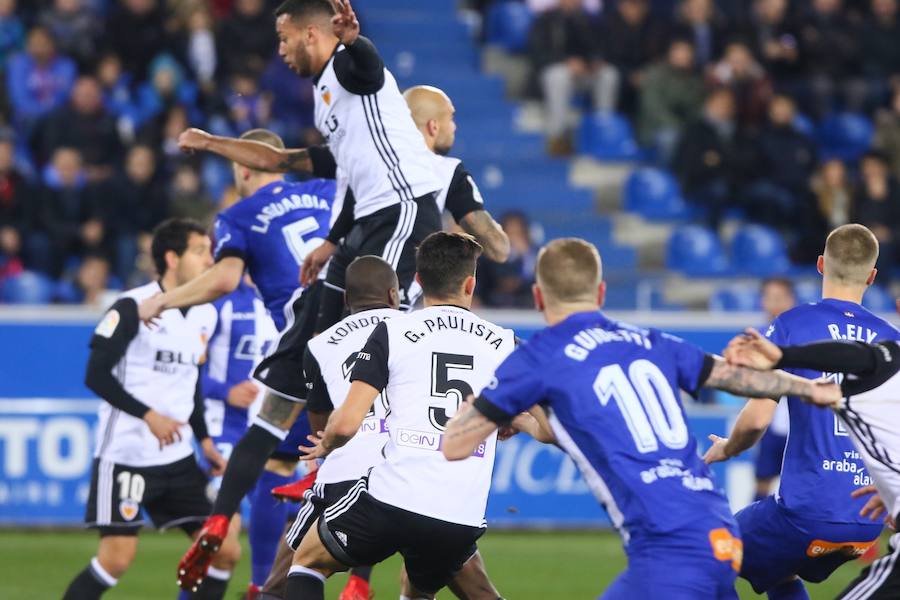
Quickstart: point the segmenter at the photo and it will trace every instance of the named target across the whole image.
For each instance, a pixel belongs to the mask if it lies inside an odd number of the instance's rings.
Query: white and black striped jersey
[[[454,523],[477,527],[484,526],[484,515],[495,457],[496,435],[491,435],[466,461],[448,462],[440,451],[443,433],[449,420],[468,396],[477,394],[491,381],[495,369],[515,347],[514,332],[486,321],[466,309],[442,304],[393,318],[377,326],[357,357],[350,380],[366,382],[382,392],[390,408],[386,420],[390,438],[384,452],[386,461],[372,469],[368,484],[369,493],[377,500],[418,514]]]
[[[871,345],[860,342],[825,342],[783,348],[784,355],[778,367],[810,368],[832,373],[847,373],[841,384],[845,397],[841,406],[836,412],[849,433],[859,456],[846,456],[845,460],[862,459],[890,514],[895,517],[900,516],[900,342],[890,341]]]
[[[376,326],[380,323],[404,313],[390,308],[376,308],[351,314],[308,342],[304,360],[304,373],[308,390],[306,410],[325,413],[340,407],[346,399],[350,386],[350,377],[359,352]],[[382,450],[388,439],[385,421],[389,408],[385,396],[381,393],[374,403],[355,436],[344,446],[331,452],[318,470],[316,482],[326,484],[355,480],[365,475],[374,466],[383,460]]]
[[[441,191],[436,196],[439,211],[447,210],[458,224],[467,214],[477,210],[484,210],[484,201],[479,189],[472,176],[467,170],[460,159],[440,155],[433,152],[433,160],[436,173],[442,185]]]
[[[96,440],[95,457],[118,464],[139,467],[169,464],[193,454],[192,431],[202,427],[204,432],[202,404],[198,388],[199,366],[205,358],[207,343],[216,327],[217,311],[211,304],[197,305],[186,310],[170,309],[162,312],[154,326],[150,327],[140,322],[137,311],[139,302],[163,291],[156,281],[124,293],[108,311],[95,330],[91,343],[92,352],[89,360],[87,384],[105,400],[100,406]],[[159,443],[141,417],[150,409],[189,425],[181,427],[179,440],[160,449]]]
[[[362,36],[350,47],[339,45],[321,73],[314,80],[315,124],[324,137],[338,167],[346,172],[348,185],[355,195],[354,218],[358,219],[395,204],[412,200],[440,190],[441,186],[432,168],[431,155],[420,132],[416,128],[407,105],[392,74],[386,69],[371,42]]]

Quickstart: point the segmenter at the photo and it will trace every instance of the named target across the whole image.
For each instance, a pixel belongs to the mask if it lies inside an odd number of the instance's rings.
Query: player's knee
[[[115,536],[102,538],[100,546],[98,551],[97,558],[101,566],[108,574],[117,579],[123,575],[129,568],[135,557],[137,549],[137,537]]]

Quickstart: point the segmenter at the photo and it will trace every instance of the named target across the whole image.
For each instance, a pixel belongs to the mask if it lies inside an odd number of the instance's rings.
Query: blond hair
[[[552,241],[545,245],[538,254],[536,271],[537,281],[546,299],[551,302],[565,303],[596,302],[598,287],[602,280],[602,262],[599,253],[593,244],[578,238],[561,238]]]
[[[830,233],[826,241],[824,253],[824,275],[836,283],[846,285],[866,285],[879,255],[879,244],[874,234],[865,226],[858,224],[847,224],[837,228]]]

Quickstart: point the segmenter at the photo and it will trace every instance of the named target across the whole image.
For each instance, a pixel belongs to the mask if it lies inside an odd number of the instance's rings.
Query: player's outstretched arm
[[[510,243],[507,235],[487,210],[477,210],[468,213],[459,222],[460,227],[467,233],[473,236],[482,246],[486,257],[493,261],[502,263],[508,259],[510,251]]]
[[[461,404],[456,414],[448,423],[442,441],[441,451],[448,460],[462,460],[471,456],[481,443],[497,429],[497,424],[490,420],[477,409],[471,401],[467,401]]]
[[[381,390],[363,381],[355,379],[352,383],[345,402],[331,414],[324,430],[308,438],[314,445],[310,447],[300,447],[304,460],[326,457],[332,451],[345,445],[355,436]]]
[[[709,387],[729,392],[736,395],[755,398],[769,398],[775,400],[788,395],[806,398],[818,404],[827,405],[835,405],[841,401],[840,387],[832,383],[810,380],[780,371],[761,371],[730,364],[720,357],[714,357],[710,373],[703,385]]]
[[[183,132],[178,139],[179,146],[182,151],[190,153],[197,151],[211,152],[255,170],[272,172],[313,171],[313,163],[308,149],[281,149],[259,141],[239,139],[213,135],[199,129],[192,128]]]
[[[207,271],[183,285],[148,298],[139,305],[139,317],[143,322],[148,323],[161,314],[165,310],[172,308],[183,308],[211,302],[235,290],[238,286],[243,275],[244,267],[244,262],[240,257],[228,256],[220,260]]]
[[[725,439],[712,434],[708,438],[714,443],[704,456],[704,460],[708,463],[723,461],[735,456],[755,445],[763,435],[773,418],[778,403],[768,398],[750,398],[747,402],[736,420],[730,436]]]

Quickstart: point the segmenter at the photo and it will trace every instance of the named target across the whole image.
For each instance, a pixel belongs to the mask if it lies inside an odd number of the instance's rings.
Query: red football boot
[[[317,471],[312,471],[301,479],[297,481],[284,485],[272,488],[271,492],[272,496],[281,501],[300,503],[304,498],[304,493],[312,487],[316,479]]]
[[[223,515],[213,515],[207,519],[200,533],[189,549],[179,562],[177,583],[183,590],[196,592],[204,578],[214,555],[218,551],[226,536],[229,528],[229,519]]]
[[[248,586],[247,590],[241,600],[255,600],[261,594],[261,589],[255,584],[251,582]]]
[[[369,582],[355,575],[351,575],[340,596],[338,600],[369,600],[375,596],[371,591]]]

